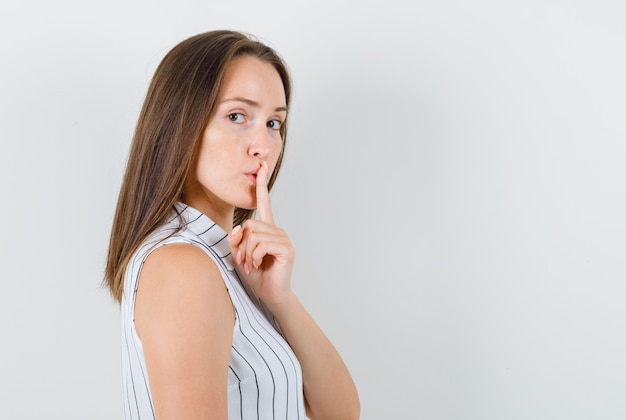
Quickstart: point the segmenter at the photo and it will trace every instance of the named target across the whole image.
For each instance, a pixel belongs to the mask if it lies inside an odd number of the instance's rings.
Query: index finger
[[[269,171],[267,163],[264,161],[257,174],[256,183],[256,190],[257,212],[260,220],[267,223],[274,224],[268,187],[269,177]]]

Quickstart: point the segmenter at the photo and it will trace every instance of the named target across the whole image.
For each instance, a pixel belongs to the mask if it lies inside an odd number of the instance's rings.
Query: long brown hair
[[[174,204],[181,199],[184,183],[191,169],[204,130],[213,114],[227,67],[233,58],[244,55],[250,55],[273,65],[282,79],[287,106],[290,100],[291,86],[289,74],[285,64],[273,49],[239,32],[221,30],[203,33],[184,40],[173,48],[162,60],[153,77],[138,119],[113,221],[105,272],[105,283],[115,300],[121,301],[126,267],[132,255],[146,237],[162,224],[174,208]],[[286,124],[282,124],[280,131],[283,145],[276,167],[269,181],[269,188],[273,185],[281,165],[286,139]],[[254,210],[236,208],[234,224],[239,224],[253,216]]]

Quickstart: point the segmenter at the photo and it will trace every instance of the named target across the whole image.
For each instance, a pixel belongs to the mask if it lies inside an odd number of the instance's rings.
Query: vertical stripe
[[[151,252],[161,246],[172,243],[186,243],[200,248],[218,265],[235,311],[235,321],[228,379],[229,418],[245,420],[271,418],[305,419],[301,367],[291,349],[278,329],[274,318],[234,268],[226,232],[204,215],[191,207],[177,203],[170,220],[144,241],[131,259],[127,268],[122,305],[122,329],[123,337],[122,368],[124,385],[125,415],[127,420],[154,420],[154,415],[144,357],[140,340],[134,328],[134,306],[138,281],[143,263]]]

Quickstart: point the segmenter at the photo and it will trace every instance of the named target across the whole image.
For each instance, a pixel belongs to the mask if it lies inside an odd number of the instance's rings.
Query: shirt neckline
[[[182,228],[189,230],[199,237],[205,245],[214,250],[230,272],[234,269],[230,248],[227,238],[228,234],[216,223],[203,213],[196,209],[182,202],[176,202],[174,206],[183,221]]]

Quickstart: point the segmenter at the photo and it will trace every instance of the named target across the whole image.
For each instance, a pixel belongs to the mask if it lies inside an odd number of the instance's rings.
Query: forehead
[[[241,97],[274,107],[286,106],[285,92],[281,77],[272,64],[262,61],[255,57],[251,56],[241,56],[233,59],[227,67],[224,80],[220,94],[220,100],[227,100],[231,98]]]

